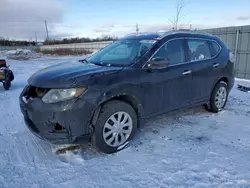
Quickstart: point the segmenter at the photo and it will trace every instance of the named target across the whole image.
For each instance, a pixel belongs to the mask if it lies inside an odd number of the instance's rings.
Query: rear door
[[[187,38],[187,45],[189,49],[189,59],[192,66],[192,80],[193,78],[192,85],[192,101],[193,103],[197,102],[202,101],[205,99],[209,98],[211,90],[212,87],[216,78],[215,77],[214,71],[216,70],[219,65],[220,64],[213,59],[213,55],[210,49],[209,42],[208,40],[204,39],[197,39]]]

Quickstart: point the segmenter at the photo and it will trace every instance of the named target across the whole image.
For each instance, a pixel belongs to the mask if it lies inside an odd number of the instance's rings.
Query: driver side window
[[[169,65],[173,65],[183,63],[185,62],[185,57],[183,45],[183,39],[175,39],[165,43],[153,57],[154,58],[159,58],[163,59],[167,61]]]

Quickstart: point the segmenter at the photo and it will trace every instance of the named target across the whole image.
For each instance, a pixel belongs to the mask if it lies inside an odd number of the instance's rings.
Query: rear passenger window
[[[211,43],[211,55],[212,57],[216,56],[219,52],[220,51],[220,47],[217,42],[213,41]]]
[[[194,39],[188,39],[189,53],[191,57],[191,61],[196,61],[205,60],[211,58],[210,50],[208,44],[206,40]]]
[[[183,45],[183,40],[181,39],[176,39],[165,43],[154,56],[153,58],[158,57],[163,58],[170,63],[169,64],[169,65],[173,65],[183,63],[185,62],[185,57]]]

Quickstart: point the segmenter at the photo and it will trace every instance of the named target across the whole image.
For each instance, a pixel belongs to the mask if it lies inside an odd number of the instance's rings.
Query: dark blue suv
[[[95,148],[102,152],[112,153],[122,149],[129,143],[134,136],[138,127],[146,118],[185,107],[204,105],[212,112],[218,112],[223,109],[226,104],[228,95],[234,84],[234,61],[233,56],[223,42],[215,36],[190,32],[175,31],[167,33],[143,34],[133,34],[115,42],[86,59],[78,61],[59,64],[39,71],[32,76],[20,96],[20,104],[27,127],[37,136],[53,143],[81,143],[86,140],[91,142]]]

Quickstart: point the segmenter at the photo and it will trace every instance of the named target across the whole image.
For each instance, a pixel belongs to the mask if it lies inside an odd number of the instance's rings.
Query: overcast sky
[[[108,35],[121,36],[127,33],[135,32],[135,23],[139,24],[140,32],[150,31],[167,30],[170,26],[169,19],[173,18],[175,14],[176,0],[95,0],[0,0],[0,37],[15,39],[35,40],[35,33],[40,41],[46,38],[46,32],[43,20],[47,20],[50,38],[55,38],[76,36],[81,37],[98,37],[104,35]],[[224,26],[250,25],[250,0],[229,0],[225,1],[213,0],[208,0],[204,1],[198,0],[187,0],[187,4],[183,11],[186,15],[182,21],[186,28],[191,26],[185,23],[191,23],[193,28],[208,28]]]

